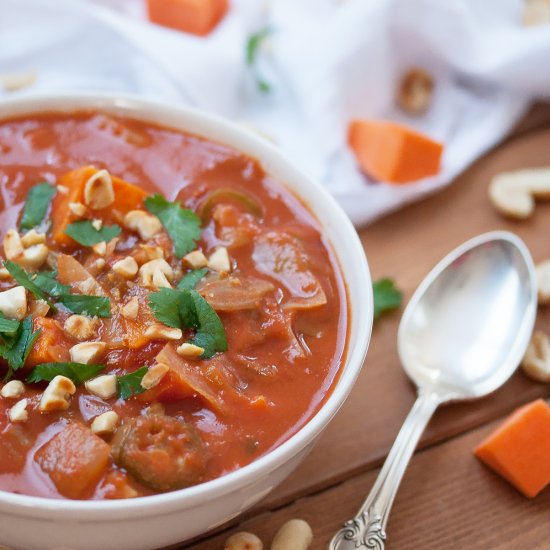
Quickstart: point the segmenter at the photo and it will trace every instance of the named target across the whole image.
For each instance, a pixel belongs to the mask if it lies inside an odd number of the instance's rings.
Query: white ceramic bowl
[[[231,146],[258,160],[267,172],[301,198],[321,223],[339,261],[347,287],[351,311],[347,357],[343,371],[331,395],[316,415],[292,437],[274,450],[251,464],[220,478],[179,491],[128,500],[108,501],[76,501],[39,498],[0,491],[0,543],[22,550],[66,549],[85,550],[134,550],[158,548],[180,542],[205,532],[233,518],[263,498],[292,471],[307,454],[348,395],[360,371],[369,342],[373,316],[371,280],[363,249],[352,224],[331,196],[317,183],[307,177],[288,162],[274,146],[256,135],[222,119],[193,109],[166,105],[136,98],[96,94],[66,95],[31,97],[0,102],[0,119],[46,111],[69,112],[81,109],[89,109],[124,115],[182,130]]]

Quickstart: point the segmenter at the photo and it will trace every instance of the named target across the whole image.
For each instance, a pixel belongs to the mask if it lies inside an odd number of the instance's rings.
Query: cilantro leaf
[[[262,45],[272,32],[271,27],[267,27],[259,31],[250,35],[246,45],[246,61],[255,79],[258,90],[263,93],[267,93],[271,91],[271,84],[259,75],[256,65],[259,52]]]
[[[23,320],[15,333],[11,335],[5,334],[0,335],[0,356],[6,360],[9,368],[7,373],[5,379],[11,378],[13,372],[21,368],[24,364],[31,350],[34,343],[40,334],[40,330],[33,332],[33,327],[32,318],[29,316]]]
[[[45,301],[55,313],[56,309],[48,297],[46,293],[35,283],[24,269],[10,260],[4,261],[4,266],[16,281],[22,286],[28,290],[37,298]]]
[[[116,224],[109,226],[102,226],[100,230],[96,229],[89,220],[82,220],[69,224],[65,230],[65,233],[78,243],[84,246],[92,246],[103,241],[107,242],[116,237],[120,234],[121,228]]]
[[[150,295],[149,305],[156,318],[163,323],[174,328],[191,329],[195,330],[195,337],[190,342],[205,349],[202,358],[209,358],[219,351],[225,351],[227,347],[227,341],[223,325],[218,315],[210,305],[198,292],[188,289],[162,289]]]
[[[10,335],[14,334],[18,330],[20,326],[20,322],[16,320],[9,319],[4,316],[4,314],[0,313],[0,333]]]
[[[177,202],[170,202],[158,193],[145,199],[145,206],[149,212],[153,214],[159,218],[172,240],[174,245],[175,255],[179,258],[181,258],[194,249],[201,233],[201,222],[199,217],[191,210],[183,208]]]
[[[374,308],[374,318],[377,319],[384,313],[396,309],[401,305],[402,299],[402,293],[395,285],[394,281],[389,278],[383,278],[373,282]]]
[[[69,294],[64,294],[60,296],[59,301],[69,310],[74,313],[105,318],[111,318],[110,299],[106,297],[89,296],[85,295]]]
[[[70,294],[70,286],[64,285],[55,279],[56,274],[51,272],[39,272],[32,279],[35,285],[36,285],[42,290],[49,295],[53,297],[59,297],[65,294]]]
[[[20,230],[29,230],[41,224],[47,213],[50,202],[56,192],[55,187],[46,182],[42,182],[33,186],[28,193],[20,224]]]
[[[121,376],[117,376],[117,380],[119,389],[119,397],[125,400],[141,393],[146,390],[141,386],[141,382],[148,370],[148,367],[144,366],[131,373]]]
[[[81,384],[87,380],[94,377],[104,369],[106,365],[101,365],[85,364],[73,362],[66,362],[64,363],[43,363],[36,366],[31,372],[26,381],[29,383],[34,383],[42,381],[50,381],[58,375],[64,376],[70,379],[77,385]]]
[[[190,271],[181,279],[177,286],[178,289],[194,289],[200,280],[205,276],[208,271],[207,267]]]

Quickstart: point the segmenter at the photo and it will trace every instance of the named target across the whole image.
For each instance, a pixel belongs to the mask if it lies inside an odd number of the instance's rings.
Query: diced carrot
[[[213,30],[213,29],[224,16],[228,9],[228,0],[147,0],[148,14],[150,21],[167,27],[202,36],[207,34]]]
[[[155,401],[162,402],[166,402],[177,401],[189,397],[193,395],[193,391],[189,386],[180,372],[171,368],[162,379],[159,384],[139,395],[139,400],[147,403]]]
[[[35,455],[35,459],[43,471],[48,474],[58,491],[63,495],[69,498],[76,499],[89,497],[108,466],[110,454],[110,446],[88,428],[76,422],[72,422],[40,448]]]
[[[364,120],[353,120],[349,125],[348,141],[361,168],[370,176],[379,181],[398,184],[411,182],[437,174],[440,169],[440,161],[443,150],[442,144],[407,127],[392,122]]]
[[[539,399],[518,409],[493,433],[475,449],[474,454],[487,465],[506,479],[527,497],[534,497],[550,483],[550,408],[545,401]]]
[[[84,189],[86,182],[99,170],[92,166],[85,166],[63,175],[59,183],[69,191],[65,194],[58,191],[52,205],[52,237],[56,245],[72,246],[76,244],[65,232],[67,225],[79,219],[71,213],[69,206],[71,202],[84,203]],[[144,190],[117,177],[111,175],[115,197],[115,202],[106,208],[93,211],[93,216],[101,219],[106,223],[117,221],[117,215],[123,215],[131,210],[139,208],[147,194]]]
[[[33,321],[33,329],[41,331],[28,356],[25,365],[26,369],[42,363],[55,362],[64,362],[69,361],[69,349],[72,342],[60,325],[59,322],[51,318],[43,317],[36,317]]]

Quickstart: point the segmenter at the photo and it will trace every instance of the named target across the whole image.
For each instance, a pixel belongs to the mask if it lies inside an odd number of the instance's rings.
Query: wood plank
[[[506,482],[477,461],[471,451],[498,423],[493,423],[416,454],[413,459],[396,499],[388,527],[388,549],[413,550],[440,550],[444,548],[467,548],[471,550],[526,549],[541,549],[549,547],[550,527],[547,520],[550,507],[550,490],[543,491],[536,499],[530,500],[522,496]],[[331,489],[299,500],[277,511],[262,513],[231,530],[203,542],[187,547],[191,550],[219,550],[230,534],[239,530],[247,530],[256,533],[264,542],[266,548],[279,527],[287,520],[298,517],[307,520],[314,530],[315,538],[312,548],[318,549],[325,548],[332,535],[345,520],[353,516],[372,485],[379,471],[375,470],[355,477]]]

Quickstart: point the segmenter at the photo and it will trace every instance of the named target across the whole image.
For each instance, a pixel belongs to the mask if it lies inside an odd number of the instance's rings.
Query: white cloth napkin
[[[33,86],[10,95],[85,89],[140,93],[145,96],[190,104],[253,125],[274,139],[290,159],[328,188],[358,226],[443,186],[478,157],[505,136],[533,99],[550,92],[550,25],[525,27],[520,23],[524,0],[271,0],[232,0],[229,14],[209,36],[200,38],[147,23],[142,0],[0,0],[0,74],[33,71],[39,76]],[[356,117],[393,119],[410,125],[445,143],[442,172],[436,177],[400,187],[372,181],[360,172],[346,144],[347,122]],[[396,81],[410,66],[420,66],[435,76],[436,84],[433,104],[425,115],[413,118],[402,113],[394,104]],[[258,93],[244,54],[249,35],[267,26],[273,28],[269,39],[260,52],[258,69],[271,85],[270,94]]]

